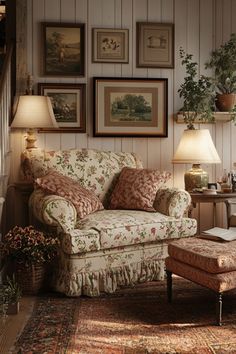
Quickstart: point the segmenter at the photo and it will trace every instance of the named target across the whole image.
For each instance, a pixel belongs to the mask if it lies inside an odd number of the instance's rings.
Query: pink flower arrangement
[[[52,235],[46,234],[44,232],[37,230],[32,226],[28,226],[24,228],[16,226],[11,230],[4,236],[3,240],[0,244],[0,249],[4,258],[9,259],[13,259],[20,263],[29,264],[42,263],[47,262],[53,259],[57,254],[58,250],[59,242],[58,238]]]

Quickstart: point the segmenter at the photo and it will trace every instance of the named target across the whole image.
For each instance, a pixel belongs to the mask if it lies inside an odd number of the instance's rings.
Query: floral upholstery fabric
[[[104,209],[104,208],[101,202],[94,193],[83,187],[76,181],[69,177],[63,175],[54,170],[50,170],[47,174],[41,177],[36,178],[36,184],[41,188],[50,194],[54,194],[63,197],[68,200],[70,200],[75,207],[78,215],[81,219],[87,215],[96,211]]]
[[[183,218],[177,221],[172,217],[168,217],[158,213],[151,213],[131,210],[127,211],[123,210],[104,210],[87,216],[83,220],[79,220],[74,231],[64,237],[62,245],[64,251],[69,254],[73,254],[95,250],[101,250],[141,243],[159,241],[167,238],[170,239],[194,235],[196,220],[187,218]]]
[[[100,251],[85,253],[78,257],[74,256],[70,256],[62,252],[59,259],[59,263],[55,271],[53,284],[55,290],[63,293],[69,296],[78,296],[82,295],[93,296],[99,296],[101,292],[112,293],[122,286],[133,286],[138,283],[156,280],[163,280],[165,275],[164,267],[167,254],[167,245],[161,242],[153,244],[141,244]]]
[[[188,192],[182,189],[174,188],[169,188],[163,187],[157,191],[154,203],[154,206],[155,210],[165,215],[167,215],[172,216],[176,218],[180,218],[183,217],[185,211],[186,213],[191,202],[191,198]]]
[[[151,211],[155,211],[153,204],[158,189],[170,178],[171,174],[167,172],[161,172],[157,170],[151,169],[137,169],[126,167],[124,167],[121,172],[118,180],[116,184],[112,193],[109,208],[112,209],[127,209]]]
[[[197,238],[192,238],[186,239],[179,240],[169,244],[168,248],[168,252],[171,257],[182,262],[203,270],[210,273],[219,273],[228,272],[236,269],[236,241],[226,242],[219,242],[205,239]]]
[[[135,154],[131,153],[105,151],[101,151],[93,149],[78,149],[51,151],[47,152],[36,149],[38,150],[26,151],[22,157],[22,165],[25,178],[33,180],[46,174],[50,169],[72,178],[80,183],[84,187],[94,192],[106,208],[110,199],[110,195],[115,185],[120,171],[126,166],[134,168],[142,168],[142,163]]]
[[[167,245],[170,239],[191,236],[196,233],[196,220],[183,217],[190,202],[189,194],[185,191],[161,187],[157,193],[154,202],[155,211],[151,213],[139,210],[100,210],[86,216],[81,220],[78,216],[75,207],[71,202],[60,196],[49,194],[39,189],[35,189],[30,198],[30,207],[35,217],[58,233],[62,242],[61,253],[58,261],[58,265],[54,270],[54,278],[53,282],[55,290],[59,291],[69,296],[77,296],[84,294],[91,296],[98,296],[101,291],[114,292],[119,286],[130,285],[140,282],[162,279],[164,275],[164,260],[167,255]],[[52,169],[79,182],[84,187],[93,191],[103,204],[105,208],[109,205],[110,197],[122,167],[142,168],[142,164],[134,153],[120,153],[83,149],[77,150],[64,150],[48,152],[34,150],[23,154],[23,167],[25,176],[31,180],[46,175],[48,170]],[[161,195],[161,201],[157,197]]]
[[[222,273],[215,274],[207,272],[201,269],[197,268],[185,263],[179,261],[171,257],[167,257],[165,261],[166,267],[168,270],[176,274],[194,282],[200,285],[204,286],[217,292],[222,292],[230,290],[236,288],[236,270]]]

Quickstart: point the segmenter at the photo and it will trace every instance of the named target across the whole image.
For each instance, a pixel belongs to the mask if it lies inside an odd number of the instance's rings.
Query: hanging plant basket
[[[16,280],[18,283],[24,295],[34,295],[38,293],[43,288],[45,283],[45,279],[46,269],[44,264],[32,264],[16,263],[15,266],[15,274]]]

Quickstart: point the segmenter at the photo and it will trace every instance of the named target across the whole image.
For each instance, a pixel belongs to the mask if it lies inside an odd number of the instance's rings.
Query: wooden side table
[[[33,191],[33,184],[29,182],[25,181],[19,181],[8,186],[8,189],[3,214],[3,222],[2,229],[3,235],[16,225],[24,227],[30,225],[30,218],[28,204],[29,199],[30,195]]]
[[[227,219],[227,226],[229,223],[229,201],[232,199],[236,199],[236,192],[228,193],[217,192],[217,194],[215,194],[209,195],[198,192],[190,192],[191,200],[192,200],[191,205],[189,209],[189,217],[192,217],[192,212],[194,207],[195,209],[198,203],[213,203],[213,207],[214,227],[216,223],[216,204],[219,203],[224,203],[226,207]]]

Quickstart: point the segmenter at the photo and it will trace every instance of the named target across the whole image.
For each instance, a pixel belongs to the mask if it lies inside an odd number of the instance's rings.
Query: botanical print
[[[109,35],[109,33],[99,33],[98,36],[98,41],[100,44],[98,51],[98,58],[102,58],[111,57],[117,58],[123,57],[123,49],[121,45],[121,38],[122,40],[121,35]],[[123,35],[122,35],[123,38],[125,36]]]

